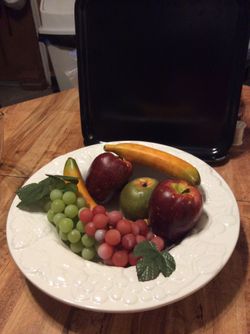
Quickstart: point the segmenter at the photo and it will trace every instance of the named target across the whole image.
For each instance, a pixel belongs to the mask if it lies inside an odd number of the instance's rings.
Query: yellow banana
[[[118,144],[104,144],[104,150],[106,151],[115,153],[119,156],[131,162],[139,163],[159,170],[167,174],[172,177],[185,180],[193,185],[200,185],[200,175],[197,169],[192,165],[186,161],[173,155],[154,148],[149,147],[144,145],[133,143],[120,143]]]

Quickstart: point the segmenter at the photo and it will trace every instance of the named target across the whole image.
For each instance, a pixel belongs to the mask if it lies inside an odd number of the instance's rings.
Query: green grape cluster
[[[67,244],[72,251],[77,254],[82,256],[86,260],[94,260],[97,255],[96,246],[96,242],[94,238],[86,234],[84,230],[84,225],[79,219],[79,213],[82,209],[87,207],[87,204],[84,198],[76,195],[73,191],[69,191],[63,192],[59,189],[53,189],[50,193],[50,200],[45,204],[44,209],[47,213],[47,218],[49,222],[56,226],[56,229],[62,241]]]

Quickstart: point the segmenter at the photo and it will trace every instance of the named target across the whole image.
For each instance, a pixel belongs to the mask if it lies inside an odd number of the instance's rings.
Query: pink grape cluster
[[[108,212],[104,206],[98,205],[92,209],[86,208],[82,209],[79,213],[79,217],[84,226],[85,233],[90,237],[93,237],[97,242],[97,253],[104,263],[108,265],[123,267],[130,265],[136,265],[138,259],[133,254],[134,247],[139,243],[145,240],[149,240],[154,243],[159,251],[164,250],[164,240],[160,237],[153,234],[145,220],[141,219],[133,221],[124,218],[121,212],[116,210]]]

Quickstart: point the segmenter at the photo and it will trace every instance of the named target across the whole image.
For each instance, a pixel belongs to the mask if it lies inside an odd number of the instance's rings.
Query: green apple
[[[120,194],[120,207],[125,217],[132,220],[148,218],[148,214],[149,200],[153,191],[158,184],[158,180],[148,177],[141,177],[133,180],[126,184],[122,190]]]

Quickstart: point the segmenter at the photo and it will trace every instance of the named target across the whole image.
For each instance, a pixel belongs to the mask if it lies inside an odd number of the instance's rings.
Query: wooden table
[[[83,143],[81,133],[79,113],[78,93],[75,89],[14,105],[1,109],[5,114],[5,146],[4,163],[0,168],[0,277],[0,333],[5,334],[51,334],[55,333],[116,334],[134,333],[139,334],[189,333],[230,334],[250,334],[250,287],[249,283],[250,209],[250,88],[244,87],[242,95],[242,106],[243,116],[248,125],[245,133],[243,146],[231,148],[229,161],[216,168],[232,189],[239,205],[241,218],[241,227],[240,236],[235,251],[222,271],[206,286],[192,295],[174,304],[162,308],[147,312],[128,314],[112,314],[98,313],[75,308],[63,304],[49,297],[26,280],[13,261],[9,253],[6,240],[6,220],[8,211],[17,189],[37,170],[52,159],[62,154],[81,147]]]

